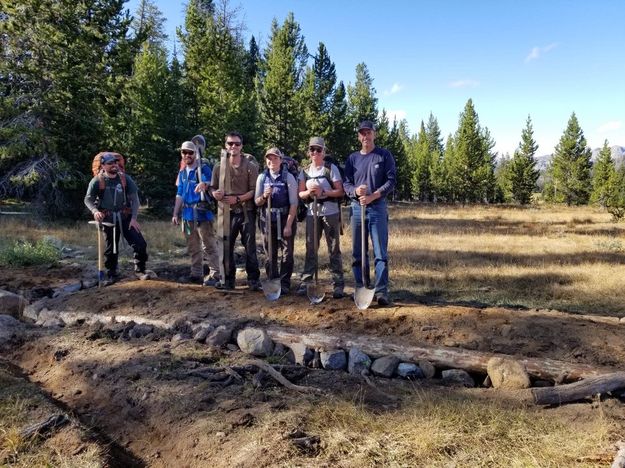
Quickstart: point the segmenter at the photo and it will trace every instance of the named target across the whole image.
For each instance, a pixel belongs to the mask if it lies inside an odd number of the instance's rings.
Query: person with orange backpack
[[[124,160],[120,153],[102,152],[96,155],[93,164],[94,177],[90,181],[84,200],[84,204],[91,212],[103,233],[105,238],[104,265],[107,271],[107,279],[106,284],[111,284],[118,279],[118,246],[121,233],[134,251],[134,271],[140,279],[146,279],[147,244],[141,232],[137,219],[139,205],[138,190],[137,186],[133,179],[123,172]]]

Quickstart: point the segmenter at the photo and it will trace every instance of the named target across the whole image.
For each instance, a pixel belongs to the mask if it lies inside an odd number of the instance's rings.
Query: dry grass
[[[34,386],[21,379],[11,376],[0,366],[0,466],[25,468],[40,467],[97,468],[104,465],[101,450],[94,444],[86,442],[80,453],[67,453],[67,449],[63,444],[62,437],[58,441],[54,438],[43,440],[36,437],[26,439],[20,433],[27,426],[42,419],[42,415],[54,411],[58,412],[58,408],[53,408],[40,393],[36,391]]]
[[[389,252],[391,290],[398,301],[470,303],[556,309],[574,312],[621,316],[625,315],[625,290],[620,281],[625,275],[625,225],[613,223],[609,214],[593,207],[544,206],[528,208],[489,206],[394,205],[391,209]],[[95,260],[95,229],[85,221],[71,225],[44,225],[21,218],[3,219],[0,228],[0,240],[19,239],[34,242],[49,234],[59,238],[65,243],[82,248],[88,261]],[[164,221],[147,221],[142,223],[151,260],[187,263],[184,238],[178,229]],[[346,231],[341,240],[345,276],[348,286],[351,281],[351,236],[348,217],[344,216]],[[304,225],[298,224],[295,273],[302,270],[304,254]],[[325,243],[322,239],[320,246],[320,280],[330,282]],[[130,258],[127,246],[122,258]]]

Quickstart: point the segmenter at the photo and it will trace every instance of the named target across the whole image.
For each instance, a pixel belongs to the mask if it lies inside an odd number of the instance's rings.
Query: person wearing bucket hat
[[[187,249],[191,259],[191,270],[188,281],[195,283],[202,283],[207,286],[216,284],[219,280],[219,269],[214,222],[214,201],[206,191],[209,185],[212,174],[209,165],[205,164],[200,165],[197,156],[198,149],[192,141],[186,141],[181,144],[180,153],[184,167],[179,171],[176,185],[177,189],[172,219],[174,225],[181,225],[187,242]],[[207,260],[208,274],[204,277],[203,259]],[[201,192],[205,193],[206,201],[202,201]]]
[[[268,232],[267,214],[265,209],[260,209],[260,222],[266,256],[265,266],[268,278],[280,278],[281,295],[289,294],[291,285],[291,278],[294,266],[294,244],[296,232],[296,218],[298,202],[297,185],[295,178],[282,163],[283,155],[279,148],[273,147],[265,152],[266,168],[257,178],[255,193],[255,202],[258,207],[263,207],[268,204],[268,199],[271,198],[271,232]],[[282,252],[280,263],[269,259],[276,259],[279,247]],[[271,236],[272,252],[269,252],[268,236]]]
[[[314,250],[315,243],[313,238],[315,218],[317,221],[317,246],[322,234],[324,234],[328,250],[334,288],[333,297],[337,299],[344,297],[344,282],[342,258],[340,247],[340,202],[344,195],[342,177],[336,165],[325,163],[324,159],[326,151],[325,142],[322,137],[313,137],[309,139],[308,152],[311,164],[300,172],[298,183],[299,197],[308,204],[306,220],[306,249],[305,262],[297,295],[307,295],[307,285],[312,281],[316,266],[317,254]],[[314,217],[313,208],[314,204],[312,200],[316,196],[318,207],[318,216]]]
[[[396,182],[396,167],[394,158],[390,151],[375,145],[376,131],[374,123],[369,120],[363,120],[358,127],[358,138],[361,144],[361,149],[352,153],[346,160],[344,190],[352,200],[352,216],[351,221],[353,258],[352,269],[357,289],[369,283],[367,277],[369,269],[368,256],[364,260],[364,273],[362,268],[361,239],[361,210],[365,210],[365,229],[372,242],[374,257],[375,283],[375,296],[379,306],[386,306],[390,304],[388,287],[389,283],[388,254],[388,212],[386,198],[394,189]]]
[[[253,291],[260,291],[260,272],[256,249],[256,211],[253,199],[255,185],[258,174],[258,165],[252,155],[243,152],[243,136],[234,130],[225,135],[225,148],[228,158],[231,189],[231,193],[226,193],[220,185],[221,162],[215,165],[211,181],[211,190],[215,199],[228,205],[230,215],[229,238],[229,251],[224,253],[228,258],[228,269],[225,273],[225,277],[215,286],[219,289],[234,289],[236,278],[236,267],[234,251],[236,238],[240,235],[240,241],[245,250],[245,266],[248,288]]]
[[[113,284],[119,276],[118,269],[118,247],[121,234],[133,250],[134,264],[134,271],[139,279],[147,279],[146,268],[146,263],[148,259],[147,244],[141,232],[140,226],[137,220],[139,205],[138,188],[134,180],[128,175],[120,170],[118,161],[121,157],[120,153],[104,152],[100,158],[101,170],[90,182],[83,202],[91,212],[94,219],[103,233],[105,242],[104,255],[104,266],[107,271],[107,279],[104,284]]]

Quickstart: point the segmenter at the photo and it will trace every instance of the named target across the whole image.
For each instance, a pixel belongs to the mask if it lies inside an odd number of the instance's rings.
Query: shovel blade
[[[325,296],[324,288],[318,285],[313,283],[307,285],[307,295],[312,304],[318,304],[322,302]]]
[[[358,309],[363,310],[367,309],[371,303],[374,297],[375,289],[371,289],[364,287],[356,288],[354,295],[354,300],[356,305]]]
[[[279,278],[277,279],[268,279],[261,282],[263,292],[266,298],[270,301],[275,301],[279,299],[281,292],[281,283]]]

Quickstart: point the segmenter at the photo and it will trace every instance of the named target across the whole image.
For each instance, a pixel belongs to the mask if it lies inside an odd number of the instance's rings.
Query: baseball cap
[[[101,164],[106,164],[114,162],[118,161],[115,155],[111,153],[105,153],[101,158]]]
[[[373,122],[368,120],[365,120],[361,122],[358,128],[358,132],[359,131],[367,129],[370,130],[375,131],[375,126]]]
[[[193,142],[189,141],[184,141],[186,142],[183,142],[180,149],[183,150],[187,150],[195,152],[197,151],[196,145]]]
[[[309,147],[312,146],[317,146],[325,149],[325,143],[323,138],[321,137],[311,137],[309,141]]]
[[[271,147],[266,151],[265,156],[266,157],[271,154],[279,157],[282,158],[283,156],[280,150],[276,147]]]

